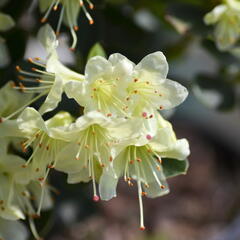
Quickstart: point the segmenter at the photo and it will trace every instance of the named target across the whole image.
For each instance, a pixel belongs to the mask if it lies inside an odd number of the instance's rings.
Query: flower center
[[[97,124],[93,124],[86,129],[82,131],[79,135],[77,144],[79,145],[78,150],[76,154],[75,159],[79,161],[82,161],[83,167],[88,169],[89,177],[93,182],[93,193],[94,191],[93,200],[98,202],[99,198],[96,188],[96,181],[98,180],[101,173],[101,168],[103,168],[111,158],[109,149],[110,139],[106,130]]]
[[[128,95],[129,96],[125,99],[128,101],[135,96],[139,96],[142,103],[144,103],[148,105],[152,105],[156,100],[163,96],[163,94],[160,88],[160,84],[157,84],[152,81],[143,81],[145,80],[135,78],[129,85],[127,89]]]
[[[116,85],[111,81],[107,81],[101,78],[102,79],[97,79],[91,86],[91,98],[96,102],[98,110],[102,111],[108,114],[110,114],[114,111],[116,110],[122,114],[126,115],[126,112],[128,108],[118,96],[117,92],[116,91]]]
[[[133,186],[132,179],[134,179],[137,181],[138,191],[139,202],[140,214],[140,229],[145,230],[144,222],[142,196],[146,196],[148,194],[141,189],[143,187],[147,189],[149,188],[149,184],[155,181],[161,189],[164,189],[165,187],[161,182],[157,175],[156,171],[162,171],[161,165],[161,157],[157,153],[153,151],[149,145],[141,146],[127,146],[122,156],[125,160],[124,173],[124,178],[125,182],[127,182],[129,186]]]

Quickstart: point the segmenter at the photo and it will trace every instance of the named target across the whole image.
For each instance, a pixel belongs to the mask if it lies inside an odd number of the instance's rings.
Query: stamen
[[[33,235],[36,240],[43,240],[39,235],[36,229],[36,227],[32,217],[27,218],[29,219],[29,223],[31,231]]]
[[[63,19],[64,15],[65,8],[66,7],[62,6],[59,18],[56,31],[56,33],[57,37],[60,33],[60,31]]]
[[[37,62],[31,58],[28,58],[28,61],[31,63],[36,65],[40,67],[46,68],[46,65],[41,63]],[[34,59],[39,59],[37,58],[36,58]]]
[[[75,32],[73,27],[70,28],[70,29],[73,40],[73,42],[70,48],[71,51],[74,51],[76,47],[77,43],[77,36]]]
[[[94,21],[91,16],[88,12],[82,0],[80,0],[80,5],[82,8],[85,14],[85,15],[89,21],[90,26],[91,25],[95,22]]]
[[[142,189],[140,180],[138,180],[138,194],[139,202],[140,218],[140,230],[145,230],[144,221],[143,205],[142,198]]]
[[[45,23],[48,17],[49,16],[52,9],[55,3],[55,1],[52,1],[52,2],[44,16],[41,20],[41,23]]]
[[[94,5],[93,4],[90,0],[86,0],[89,6],[89,7],[91,10],[94,9]]]
[[[54,6],[53,9],[55,11],[57,11],[60,0],[57,0],[57,1]]]

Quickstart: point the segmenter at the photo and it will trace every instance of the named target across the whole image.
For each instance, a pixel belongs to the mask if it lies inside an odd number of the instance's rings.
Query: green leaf
[[[11,16],[8,15],[3,13],[0,13],[0,31],[6,31],[12,28],[15,24],[15,23]]]
[[[106,54],[104,49],[103,48],[100,43],[96,43],[90,50],[88,56],[87,60],[88,59],[89,59],[96,56],[101,56],[106,58]]]
[[[188,159],[183,160],[179,160],[167,158],[165,160],[164,158],[162,163],[163,169],[163,171],[166,177],[167,178],[168,178],[180,175],[182,174],[185,175],[189,167],[189,164]]]

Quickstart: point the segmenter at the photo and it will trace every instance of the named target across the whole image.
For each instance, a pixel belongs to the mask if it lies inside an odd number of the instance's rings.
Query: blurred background
[[[211,34],[213,29],[204,25],[203,16],[222,1],[213,0],[92,0],[95,6],[94,10],[89,10],[95,22],[91,27],[82,13],[79,18],[78,44],[75,52],[71,52],[68,47],[72,40],[67,27],[63,27],[59,40],[60,42],[59,53],[61,61],[78,72],[83,72],[89,51],[95,43],[100,43],[108,55],[119,51],[137,64],[146,54],[161,50],[166,56],[170,67],[169,78],[179,82],[188,88],[190,94],[187,100],[175,110],[163,113],[172,123],[179,138],[188,138],[191,148],[190,167],[187,175],[169,179],[171,194],[155,199],[144,198],[144,204],[146,231],[139,231],[138,226],[139,213],[136,188],[130,188],[121,181],[118,188],[118,198],[105,202],[94,203],[91,199],[91,184],[66,185],[66,175],[54,171],[51,176],[51,182],[60,192],[53,194],[56,208],[46,213],[36,222],[41,234],[48,240],[191,240],[240,240],[240,113],[239,109],[240,85],[240,58],[225,52],[220,52],[216,47]],[[46,57],[44,50],[35,37],[41,25],[40,20],[42,16],[39,10],[38,1],[28,0],[9,0],[0,10],[11,15],[17,24],[9,31],[1,33],[0,46],[0,86],[10,80],[17,80],[15,65],[28,66],[25,60],[29,57]],[[77,104],[65,98],[58,109],[66,109],[76,116],[79,111]],[[49,23],[56,29],[59,11],[50,13]]]

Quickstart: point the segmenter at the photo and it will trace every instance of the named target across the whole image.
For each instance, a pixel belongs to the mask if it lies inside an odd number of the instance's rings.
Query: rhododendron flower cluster
[[[41,239],[34,224],[34,219],[41,216],[41,210],[50,208],[52,204],[50,193],[51,187],[48,182],[49,173],[54,169],[66,173],[68,183],[91,182],[93,190],[93,201],[109,200],[118,195],[117,187],[119,179],[123,178],[130,187],[137,184],[140,214],[140,229],[144,231],[143,197],[155,198],[167,194],[169,190],[164,169],[163,160],[168,161],[174,170],[174,159],[187,163],[187,158],[190,152],[187,139],[177,139],[171,124],[161,116],[161,110],[171,109],[179,105],[186,99],[188,92],[181,84],[167,78],[168,72],[168,63],[163,53],[159,51],[149,54],[136,64],[124,56],[118,53],[111,54],[108,59],[101,56],[96,56],[89,59],[83,73],[74,72],[62,64],[59,60],[57,52],[58,42],[56,35],[49,25],[45,25],[39,32],[38,37],[45,48],[47,53],[46,63],[37,58],[28,59],[34,66],[30,72],[25,70],[20,66],[15,67],[19,73],[19,84],[8,83],[0,91],[0,109],[0,176],[1,180],[0,195],[0,228],[10,221],[28,218],[33,235],[37,239]],[[82,1],[65,1],[40,1],[43,10],[48,8],[45,19],[52,8],[57,9],[59,3],[63,4],[60,19],[64,18],[72,31],[76,26],[76,15],[80,9],[75,8],[75,3],[84,10],[87,17],[92,21]],[[65,111],[60,111],[47,120],[44,114],[57,108],[64,92],[68,98],[74,99],[83,109],[83,115],[75,117]],[[44,95],[45,99],[39,109],[29,106]],[[11,152],[10,147],[22,151],[21,156],[16,152]]]

